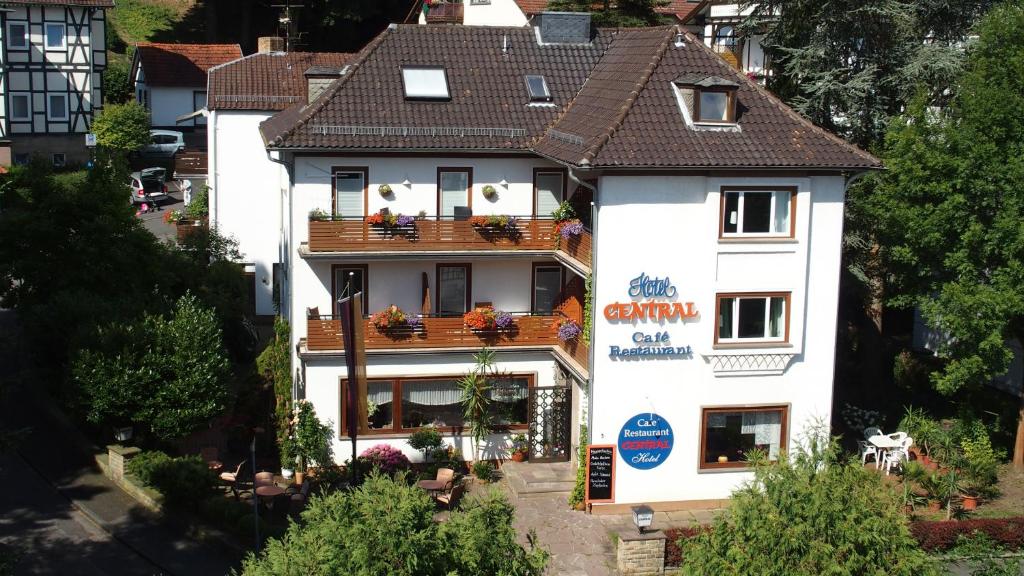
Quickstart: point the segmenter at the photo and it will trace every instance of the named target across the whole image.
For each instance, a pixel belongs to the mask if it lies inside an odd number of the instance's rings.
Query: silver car
[[[168,198],[167,187],[164,180],[167,171],[163,168],[148,168],[132,173],[129,178],[128,185],[131,191],[131,204],[136,205],[146,203],[150,209],[160,209],[158,204]]]
[[[150,130],[150,143],[143,147],[139,152],[140,156],[151,158],[173,158],[177,153],[185,150],[185,144],[182,132],[165,130]]]

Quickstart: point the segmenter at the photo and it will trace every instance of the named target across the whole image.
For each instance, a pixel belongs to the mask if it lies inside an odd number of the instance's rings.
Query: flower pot
[[[294,473],[295,474],[293,469],[283,468],[281,470],[281,475],[284,479],[289,480],[293,477]]]
[[[941,510],[941,502],[937,500],[933,500],[928,502],[928,510],[933,512],[937,512]]]
[[[301,486],[303,484],[305,477],[305,472],[295,472],[294,477],[294,483]]]
[[[514,451],[511,456],[512,461],[517,462],[524,462],[526,459],[526,453],[521,451]]]
[[[969,511],[976,510],[978,502],[978,498],[974,496],[963,496],[962,502],[964,510]]]
[[[579,502],[574,505],[574,509],[577,511],[585,511],[586,509],[586,504],[583,502]]]

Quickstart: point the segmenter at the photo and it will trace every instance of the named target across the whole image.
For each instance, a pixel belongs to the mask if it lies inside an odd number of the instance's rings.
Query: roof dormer
[[[677,89],[682,102],[683,112],[689,123],[695,126],[736,126],[737,93],[740,83],[719,77],[693,74],[688,74],[676,78],[673,83]]]

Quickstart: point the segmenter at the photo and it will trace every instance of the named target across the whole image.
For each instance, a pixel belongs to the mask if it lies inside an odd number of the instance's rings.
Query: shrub
[[[171,461],[171,457],[161,451],[147,451],[139,454],[130,460],[127,465],[128,472],[135,476],[139,481],[148,486],[152,486],[160,468],[164,466]]]
[[[1001,545],[1012,550],[1024,550],[1024,516],[1014,518],[990,519],[977,519],[961,521],[917,521],[910,524],[910,532],[923,549],[930,552],[948,551],[954,547],[961,536],[969,536],[975,533],[982,533]]]
[[[123,104],[108,104],[93,122],[92,130],[96,135],[97,144],[110,149],[125,152],[135,150],[149,143],[150,139],[150,119],[149,112],[140,104],[133,100]]]
[[[706,525],[695,527],[671,528],[664,530],[666,538],[665,567],[678,567],[682,565],[682,546],[683,542],[696,536],[707,529]]]
[[[195,509],[211,494],[216,483],[216,476],[199,456],[194,455],[185,457],[173,458],[162,452],[156,451],[141,454],[129,462],[129,471],[145,484],[161,493],[169,507],[177,509]]]
[[[189,204],[186,210],[187,217],[194,219],[200,219],[208,215],[209,211],[208,203],[209,191],[209,186],[203,185],[198,190],[194,190]]]
[[[424,453],[424,461],[429,460],[428,456],[442,446],[443,442],[442,436],[436,428],[430,427],[426,427],[411,434],[408,440],[409,445],[414,449]]]
[[[379,444],[371,447],[362,452],[359,458],[369,464],[371,468],[379,469],[382,473],[393,476],[397,472],[408,470],[410,466],[408,458],[399,450],[387,444]]]
[[[333,450],[332,446],[333,430],[331,425],[322,423],[316,414],[312,404],[306,400],[298,400],[294,411],[293,430],[294,443],[290,447],[294,456],[298,458],[298,471],[305,471],[307,466],[314,464],[321,466],[333,465]]]
[[[585,495],[586,473],[585,469],[588,440],[588,430],[586,424],[581,424],[580,429],[577,466],[577,472],[574,486],[567,503],[574,508],[579,504],[583,503],[585,499]]]
[[[480,480],[484,482],[490,481],[493,475],[493,467],[491,463],[487,461],[477,461],[473,463],[473,474]]]

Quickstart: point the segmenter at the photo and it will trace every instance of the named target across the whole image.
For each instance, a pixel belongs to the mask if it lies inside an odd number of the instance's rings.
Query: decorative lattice
[[[778,375],[784,373],[795,354],[773,354],[765,353],[763,354],[712,355],[704,355],[705,360],[711,365],[716,376],[755,375]]]
[[[571,445],[570,427],[571,407],[571,388],[567,386],[557,386],[555,387],[535,387],[530,390],[528,443],[530,452],[529,457],[531,462],[569,461]]]

